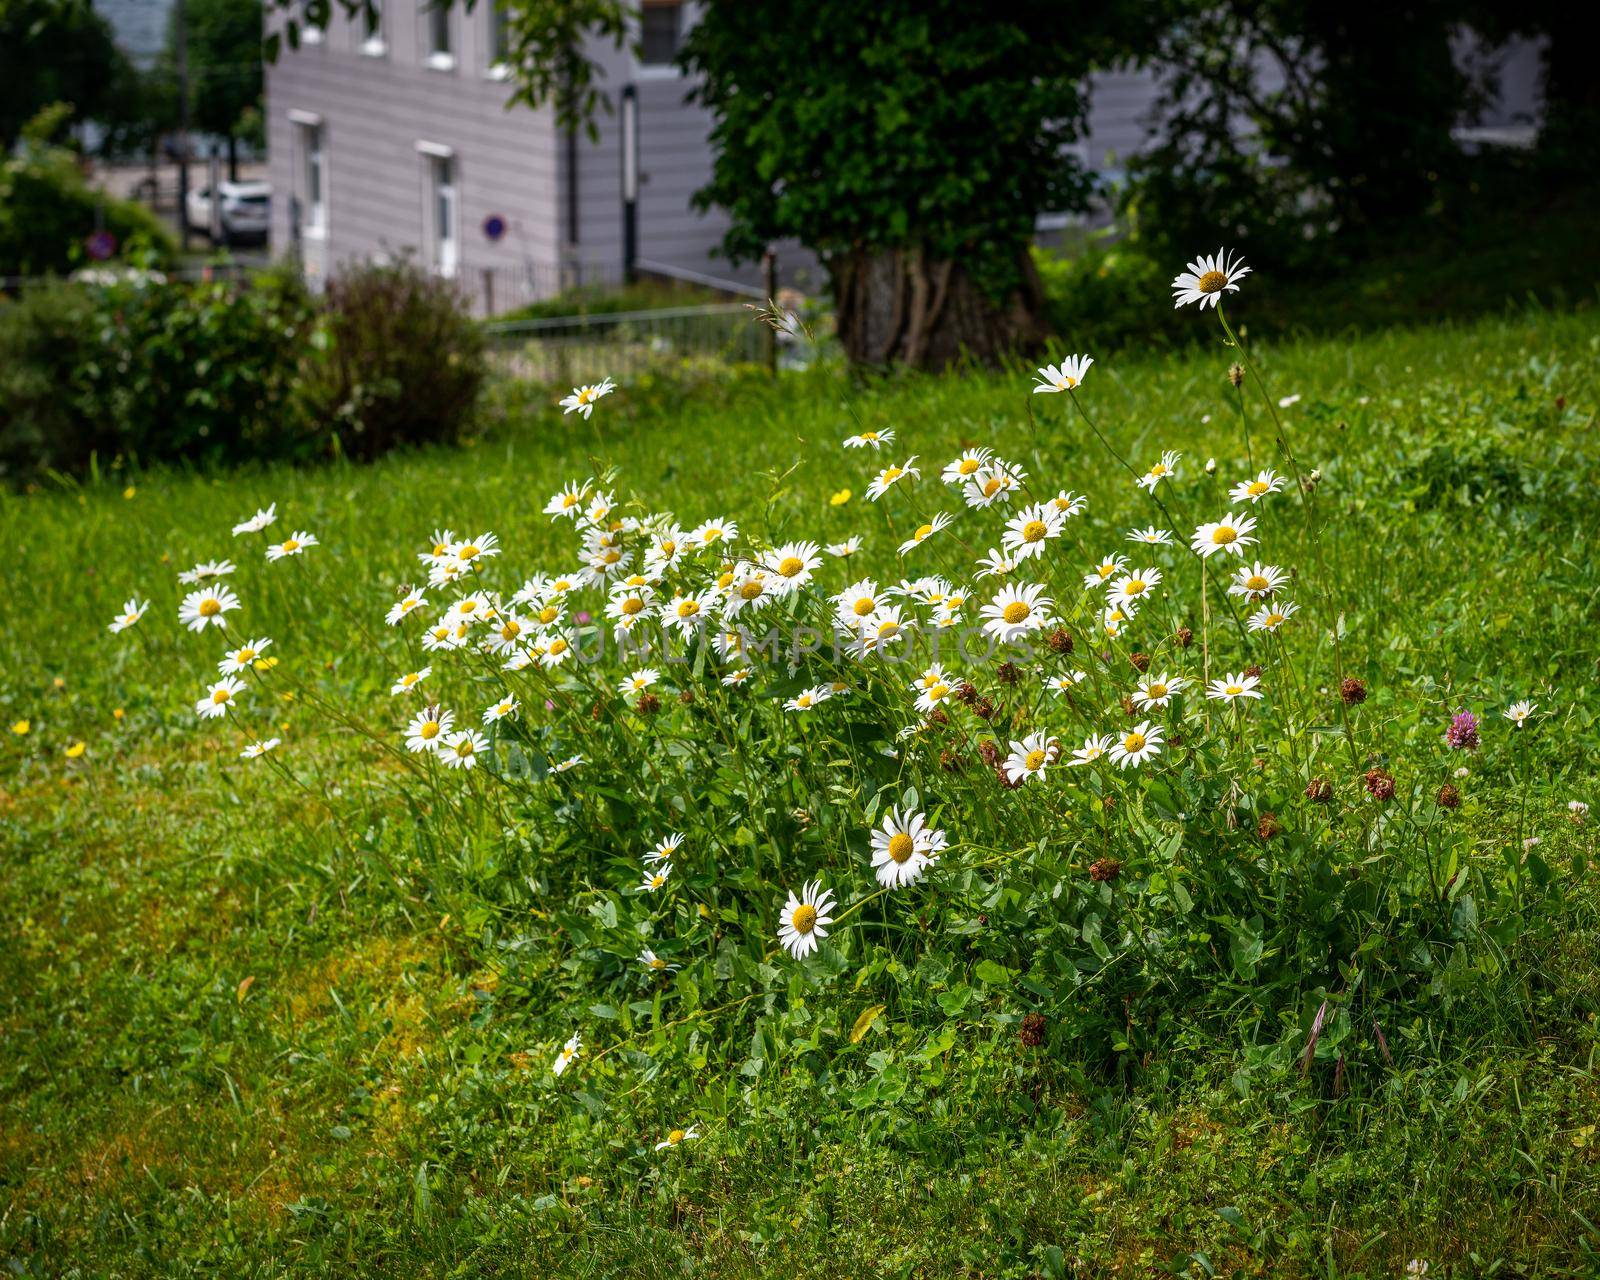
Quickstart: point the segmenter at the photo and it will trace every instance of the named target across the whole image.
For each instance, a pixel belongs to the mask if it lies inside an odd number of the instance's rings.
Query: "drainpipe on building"
[[[623,215],[623,273],[625,283],[632,284],[637,277],[638,244],[638,228],[637,215],[639,175],[638,168],[638,106],[637,85],[629,83],[621,92],[622,195]]]

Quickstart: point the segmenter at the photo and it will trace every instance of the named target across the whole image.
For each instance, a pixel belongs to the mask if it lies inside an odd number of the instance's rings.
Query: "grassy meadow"
[[[7,625],[0,657],[0,1256],[16,1275],[1404,1276],[1593,1276],[1600,1268],[1600,849],[1578,803],[1600,802],[1599,317],[1532,311],[1479,321],[1253,349],[1301,471],[1319,478],[1304,506],[1255,387],[1233,390],[1221,336],[1187,353],[1101,360],[1075,394],[1108,443],[1139,471],[1178,450],[1178,479],[1159,487],[1178,546],[1137,548],[1124,531],[1164,520],[1064,395],[1030,395],[1031,369],[849,384],[834,371],[645,380],[601,401],[586,423],[527,386],[496,388],[494,422],[471,447],[392,456],[369,466],[125,475],[0,497]],[[614,472],[619,513],[734,518],[749,545],[863,540],[848,562],[820,555],[818,601],[866,574],[885,584],[937,571],[970,585],[970,622],[996,585],[970,573],[1007,513],[963,507],[938,470],[978,445],[1018,462],[1037,493],[1087,496],[1045,560],[1074,653],[961,669],[982,697],[919,723],[905,686],[920,666],[758,662],[748,687],[722,687],[715,659],[667,669],[653,712],[615,688],[632,664],[518,673],[521,714],[492,726],[490,760],[467,772],[405,750],[403,728],[422,703],[390,685],[416,667],[469,728],[503,691],[499,663],[418,648],[418,631],[383,623],[440,528],[499,537],[481,578],[496,594],[579,563],[573,524],[543,512],[563,483]],[[1189,556],[1190,527],[1236,510],[1261,517],[1254,557],[1286,565],[1303,615],[1263,636],[1221,588],[1237,561]],[[1069,754],[1091,726],[1166,720],[1167,750],[1133,769],[1060,767],[1010,788],[984,762],[984,745],[1055,731]],[[893,806],[925,811],[951,843],[919,884],[878,893],[866,840]],[[1110,551],[1164,568],[1163,593],[1112,638],[1079,578]],[[224,631],[179,628],[180,570],[226,556],[242,606]],[[833,933],[808,960],[777,945],[785,894],[820,876],[839,898]],[[196,719],[224,647],[273,638],[235,718]],[[1155,714],[1119,707],[1144,658],[1192,679],[1191,695]],[[673,830],[687,841],[665,891],[639,893],[640,855]],[[1258,665],[1267,698],[1241,709],[1201,698],[1201,684]],[[1232,484],[1273,465],[1288,482],[1257,508],[1228,499]],[[859,674],[860,689],[800,714],[782,708],[806,687]],[[922,478],[869,502],[870,475],[915,453]],[[1482,745],[1451,750],[1443,735],[1459,710],[1475,711]],[[957,521],[900,558],[895,549],[937,507]],[[273,564],[261,549],[299,529],[319,545]],[[107,631],[129,596],[152,601],[136,627]],[[841,449],[846,435],[893,429],[884,451]],[[1079,668],[1081,691],[1055,697],[1042,675]],[[234,538],[231,526],[274,503],[268,531]],[[561,1075],[550,1064],[575,1030],[584,1048]],[[1501,713],[1519,698],[1538,705],[1520,729]],[[238,753],[269,734],[282,743],[263,760]],[[679,968],[641,967],[646,946]]]

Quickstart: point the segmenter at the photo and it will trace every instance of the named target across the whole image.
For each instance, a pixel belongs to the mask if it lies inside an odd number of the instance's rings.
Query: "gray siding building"
[[[707,113],[685,101],[686,79],[671,65],[682,33],[695,18],[696,4],[672,0],[640,0],[637,54],[599,41],[592,50],[616,110],[597,120],[599,137],[568,136],[547,109],[507,108],[511,88],[501,61],[495,0],[438,10],[424,0],[381,0],[381,21],[372,34],[335,4],[333,26],[314,32],[267,67],[266,86],[274,249],[297,251],[313,283],[345,261],[405,252],[459,282],[481,311],[501,311],[584,281],[617,281],[625,267],[624,188],[635,196],[633,262],[646,272],[758,284],[758,267],[735,267],[714,254],[726,225],[720,213],[692,211],[689,198],[710,176]],[[1132,70],[1094,77],[1088,134],[1074,150],[1089,168],[1113,177],[1142,143],[1158,86],[1150,73]],[[1495,114],[1509,121],[1529,117],[1534,48],[1513,48]],[[815,263],[795,246],[778,246],[785,283],[821,284]],[[1041,219],[1041,232],[1062,220]]]

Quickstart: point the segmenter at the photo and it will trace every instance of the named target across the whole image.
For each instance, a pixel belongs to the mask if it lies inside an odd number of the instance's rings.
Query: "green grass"
[[[730,300],[727,294],[701,286],[667,280],[645,278],[628,285],[597,285],[572,288],[544,301],[530,303],[495,317],[496,322],[558,318],[576,315],[602,315],[723,303]]]
[[[1482,922],[1456,922],[1454,958],[1380,1008],[1392,1066],[1363,1024],[1342,1031],[1350,1068],[1296,1069],[1306,995],[1282,999],[1279,1026],[1251,1022],[1251,983],[1218,979],[1216,999],[1126,1032],[1134,1048],[1110,1052],[1058,1010],[1044,1046],[1022,1044],[1016,1022],[1039,1001],[1007,977],[979,982],[963,1020],[942,1025],[911,963],[858,989],[774,978],[759,1024],[747,1010],[692,1020],[702,1039],[641,1044],[556,1083],[549,1048],[581,1020],[594,1047],[671,1014],[584,1011],[579,955],[540,932],[561,908],[562,862],[594,856],[538,808],[453,826],[404,789],[404,769],[316,704],[325,697],[392,737],[395,640],[375,621],[435,525],[499,533],[511,575],[570,563],[570,534],[540,514],[559,482],[615,465],[628,492],[689,522],[719,513],[788,536],[874,535],[866,566],[898,578],[877,509],[861,500],[870,460],[837,447],[859,425],[897,428],[895,452],[938,465],[965,442],[995,443],[1053,482],[1088,493],[1098,546],[1133,519],[1132,487],[1058,398],[1027,398],[1021,374],[893,379],[848,391],[820,374],[696,383],[647,379],[601,405],[590,428],[508,388],[503,423],[472,448],[393,457],[369,467],[136,477],[0,500],[9,619],[0,665],[0,713],[31,728],[0,743],[0,1027],[0,1256],[21,1274],[60,1275],[1396,1275],[1419,1257],[1438,1275],[1592,1276],[1600,1265],[1597,828],[1568,820],[1568,799],[1596,801],[1597,717],[1596,318],[1530,313],[1493,322],[1270,347],[1257,354],[1275,392],[1301,395],[1287,417],[1304,465],[1322,469],[1329,593],[1345,617],[1344,663],[1370,686],[1360,732],[1401,744],[1385,763],[1422,794],[1445,778],[1436,740],[1454,705],[1486,715],[1456,829],[1474,874],[1496,884],[1520,805],[1549,883],[1514,880],[1540,913],[1478,889]],[[1232,479],[1245,467],[1222,349],[1097,364],[1085,395],[1116,444],[1139,463],[1170,447]],[[197,724],[192,709],[221,644],[175,630],[179,568],[231,553],[251,633],[274,636],[283,662],[271,725],[306,790],[236,757],[239,733]],[[323,545],[299,562],[270,567],[229,525],[275,500],[281,529],[312,529]],[[812,835],[779,816],[716,810],[710,822],[753,826],[805,848]],[[649,1150],[663,1129],[698,1116],[706,1138],[668,1160]],[[1498,710],[1515,696],[1535,697],[1549,716],[1515,740]],[[1329,656],[1308,628],[1290,649],[1308,679],[1332,680]],[[135,591],[155,602],[132,639],[104,627]],[[888,1005],[857,1047],[846,1034],[869,1002]],[[703,1007],[740,998],[705,965]]]

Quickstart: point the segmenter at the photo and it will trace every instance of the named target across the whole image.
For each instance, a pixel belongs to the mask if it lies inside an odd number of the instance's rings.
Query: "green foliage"
[[[6,0],[0,7],[0,155],[8,154],[33,115],[54,103],[69,102],[80,117],[112,124],[122,121],[127,92],[135,74],[116,44],[110,23],[85,0]]]
[[[116,236],[121,254],[133,260],[164,261],[173,250],[172,237],[154,214],[138,203],[116,199],[91,188],[85,180],[77,157],[66,149],[31,140],[0,162],[0,275],[32,276],[63,272],[86,262],[85,239],[93,232],[102,228]]]
[[[248,113],[259,114],[262,97],[262,0],[187,0],[188,54],[193,73],[192,123],[196,129],[229,137],[242,133]]]
[[[418,450],[362,467],[150,474],[0,501],[4,584],[50,641],[12,633],[0,654],[1,1008],[13,1050],[0,1065],[0,1175],[16,1208],[0,1222],[0,1252],[26,1269],[141,1274],[332,1274],[879,1275],[1266,1274],[1391,1280],[1419,1258],[1437,1275],[1594,1273],[1599,944],[1595,823],[1572,820],[1568,800],[1596,801],[1600,703],[1592,683],[1595,318],[1531,312],[1480,325],[1253,347],[1273,391],[1299,394],[1284,421],[1328,518],[1313,548],[1291,491],[1261,507],[1263,552],[1295,569],[1294,596],[1319,611],[1271,640],[1236,635],[1221,592],[1210,593],[1212,662],[1262,661],[1270,698],[1246,716],[1182,704],[1169,720],[1185,739],[1140,771],[1068,769],[1010,792],[972,756],[978,739],[1029,723],[1080,740],[1074,704],[1041,694],[1039,669],[1059,660],[1093,671],[1076,705],[1123,723],[1095,682],[1133,679],[1125,648],[1078,627],[1074,655],[1035,655],[1018,683],[961,660],[999,709],[991,722],[963,707],[904,741],[908,672],[845,666],[857,690],[802,719],[777,711],[781,660],[744,689],[719,692],[716,663],[665,667],[661,710],[647,716],[616,693],[614,665],[568,668],[499,727],[473,773],[416,774],[394,730],[421,702],[388,694],[396,674],[430,662],[427,689],[469,722],[518,675],[473,651],[423,654],[413,631],[378,624],[439,522],[495,529],[503,551],[474,582],[509,593],[531,567],[572,567],[573,529],[540,513],[560,480],[619,467],[618,515],[740,516],[742,544],[865,533],[861,554],[817,570],[826,590],[863,573],[887,583],[971,560],[958,546],[996,522],[967,512],[926,546],[895,555],[913,511],[954,505],[933,474],[875,507],[859,497],[873,459],[835,447],[845,433],[894,426],[899,453],[938,463],[976,442],[1018,455],[1035,485],[1071,484],[1090,498],[1040,572],[1076,571],[1156,514],[1061,397],[1028,397],[1026,373],[867,380],[846,391],[825,370],[686,393],[667,382],[603,399],[588,429],[549,405],[466,451]],[[1084,407],[1126,456],[1181,450],[1174,515],[1220,512],[1226,485],[1276,448],[1253,401],[1251,460],[1224,370],[1238,353],[1215,342],[1167,357],[1102,358],[1088,375]],[[194,720],[225,641],[176,629],[177,570],[226,553],[243,606],[228,634],[272,635],[278,666],[251,673],[238,724]],[[919,885],[874,899],[864,840],[886,806],[912,802],[953,840]],[[1199,572],[1176,554],[1167,588],[1134,621],[1157,661],[1200,666]],[[821,872],[855,910],[804,965],[775,946],[783,890]],[[688,837],[665,893],[637,894],[638,855],[670,828]],[[1450,476],[1522,475],[1422,503],[1417,482],[1444,448],[1464,462]],[[1479,751],[1447,751],[1442,727],[1463,704],[1485,714]],[[277,565],[259,553],[287,524],[315,531],[322,545]],[[1369,695],[1339,721],[1332,636]],[[155,602],[135,634],[108,638],[102,628],[133,590]],[[231,538],[231,522],[274,501],[280,514],[265,539]],[[1381,806],[1360,789],[1369,760],[1396,775],[1398,798]],[[1538,698],[1541,718],[1518,731],[1496,713],[1512,693]],[[284,740],[267,760],[237,761],[240,743],[266,731]],[[586,1051],[557,1079],[549,1061],[575,1027]],[[577,745],[587,766],[539,782],[545,763]],[[1302,797],[1311,770],[1336,785],[1326,809]],[[674,1152],[653,1145],[691,1121],[703,1136]],[[645,945],[682,967],[658,976],[637,963]],[[1459,811],[1435,803],[1446,780],[1465,797]]]
[[[723,303],[730,300],[727,295],[713,290],[672,281],[642,279],[632,284],[620,286],[596,285],[566,289],[552,297],[531,303],[496,316],[497,321],[555,318],[577,315],[604,315],[628,312]]]
[[[369,459],[398,446],[460,439],[472,420],[487,369],[483,332],[470,317],[458,289],[406,259],[392,263],[352,265],[328,282],[325,312],[303,371],[298,395],[308,417],[350,457]]]
[[[105,284],[64,283],[27,290],[18,301],[0,307],[0,464],[9,477],[27,477],[44,470],[73,472],[121,458],[145,465],[166,459],[215,464],[292,454],[306,442],[293,411],[294,374],[310,327],[310,305],[300,289],[271,279],[243,292],[221,284],[185,286],[165,283],[152,273],[107,271]]]
[[[893,3],[870,6],[844,3],[781,7],[710,5],[688,36],[682,59],[699,78],[692,96],[712,112],[713,176],[696,201],[726,210],[733,221],[723,244],[732,259],[754,258],[772,241],[792,236],[827,259],[865,245],[874,251],[921,246],[936,260],[958,259],[997,293],[1014,282],[1016,248],[1028,241],[1040,211],[1083,209],[1090,189],[1082,167],[1065,153],[1082,131],[1088,104],[1081,79],[1093,67],[1094,38],[1088,24],[1062,22],[1058,6],[1028,4],[979,22],[967,3]]]

